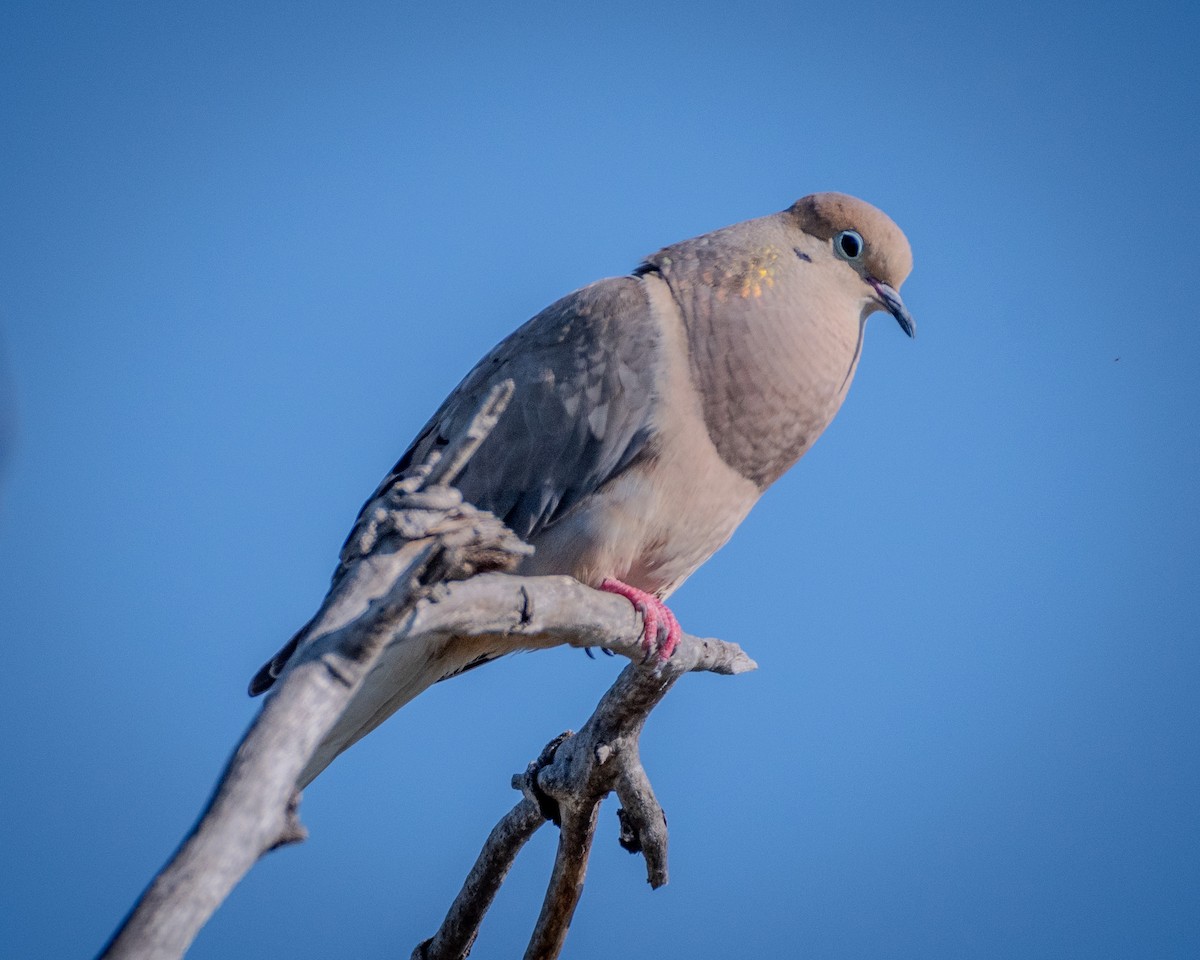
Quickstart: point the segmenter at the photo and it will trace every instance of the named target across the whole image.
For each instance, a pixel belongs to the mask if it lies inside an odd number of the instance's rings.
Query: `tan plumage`
[[[866,317],[877,310],[890,311],[911,336],[913,323],[896,292],[911,270],[912,254],[903,233],[883,212],[853,197],[827,192],[806,197],[780,213],[734,225],[666,248],[647,258],[632,276],[603,280],[570,294],[526,323],[492,350],[447,398],[384,483],[461,429],[491,385],[508,377],[517,384],[512,404],[457,482],[467,500],[496,514],[537,548],[518,572],[569,574],[595,587],[612,578],[664,599],[727,540],[766,487],[798,460],[831,421],[845,397],[859,360]],[[303,787],[337,754],[430,684],[456,672],[480,655],[479,650],[426,651],[398,642],[389,647],[300,780]],[[251,681],[252,694],[268,688],[291,652],[287,647]],[[483,651],[497,657],[512,650]]]

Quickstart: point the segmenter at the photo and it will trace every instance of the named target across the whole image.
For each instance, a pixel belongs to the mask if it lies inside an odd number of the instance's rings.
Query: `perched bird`
[[[891,314],[911,338],[915,325],[897,292],[913,266],[909,242],[888,215],[860,200],[837,192],[806,196],[778,214],[746,221],[664,248],[641,263],[630,276],[600,280],[564,297],[521,326],[480,361],[434,414],[379,489],[461,431],[493,384],[511,377],[516,388],[510,405],[456,483],[468,502],[493,513],[536,549],[516,571],[522,574],[568,574],[591,586],[625,595],[643,612],[647,646],[668,657],[679,636],[678,623],[662,602],[729,538],[765,489],[801,457],[830,423],[845,398],[860,357],[866,318],[880,309]],[[401,641],[387,648],[299,780],[303,788],[337,755],[428,686],[473,664],[479,652],[429,651]],[[250,682],[252,696],[269,689],[295,648],[295,639]]]

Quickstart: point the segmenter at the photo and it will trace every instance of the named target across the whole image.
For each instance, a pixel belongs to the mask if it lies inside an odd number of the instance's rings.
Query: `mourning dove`
[[[909,243],[890,217],[861,200],[837,192],[806,196],[780,213],[740,223],[662,249],[625,277],[604,279],[570,294],[525,323],[479,362],[425,426],[379,489],[462,430],[491,386],[507,378],[516,384],[512,402],[456,483],[467,501],[496,515],[536,549],[518,568],[520,574],[568,574],[589,585],[627,596],[643,614],[647,644],[666,657],[678,639],[678,624],[662,602],[728,539],[766,488],[802,456],[830,423],[846,396],[860,357],[866,318],[880,309],[893,315],[910,338],[915,326],[897,291],[913,266]],[[415,642],[391,643],[298,781],[302,788],[338,754],[427,687],[479,661],[512,651],[420,650]],[[294,641],[254,676],[251,694],[269,689],[294,648]]]

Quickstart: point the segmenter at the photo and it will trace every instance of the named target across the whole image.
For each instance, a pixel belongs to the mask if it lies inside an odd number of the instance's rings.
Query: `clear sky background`
[[[0,956],[25,959],[91,956],[186,831],[258,704],[244,696],[247,678],[315,608],[356,510],[442,397],[494,342],[549,302],[668,243],[783,207],[812,190],[841,189],[881,205],[909,234],[917,266],[903,293],[919,324],[916,342],[876,315],[850,400],[815,450],[768,493],[729,545],[677,592],[673,606],[688,630],[741,642],[761,665],[750,677],[686,679],[654,715],[643,740],[645,761],[671,822],[672,883],[651,893],[640,861],[619,850],[610,802],[566,956],[886,958],[1179,958],[1200,956],[1200,487],[1198,283],[1200,85],[1193,4],[525,4],[271,4],[6,3],[0,24],[0,341],[5,456],[0,475],[0,718],[6,741],[0,802]],[[507,783],[553,734],[581,723],[622,664],[558,650],[513,658],[434,689],[336,762],[307,792],[301,813],[313,837],[258,864],[196,941],[193,958],[396,958],[434,930],[491,825],[517,799]],[[526,851],[485,926],[473,958],[518,956],[536,914],[555,839],[547,828]]]

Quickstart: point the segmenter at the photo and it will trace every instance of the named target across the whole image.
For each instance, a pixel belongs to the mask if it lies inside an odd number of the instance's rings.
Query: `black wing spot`
[[[485,653],[480,655],[459,669],[450,672],[441,677],[437,682],[441,682],[463,674],[486,664],[497,658],[497,655]]]

